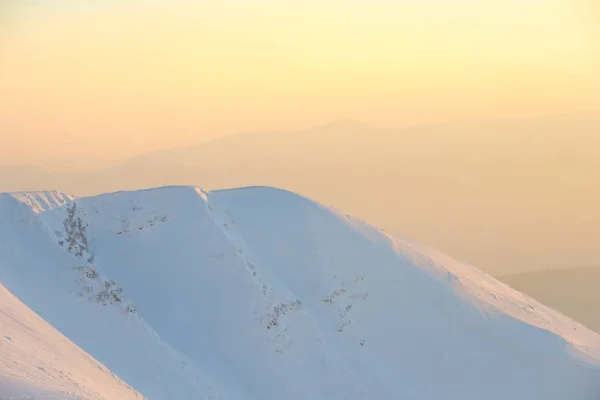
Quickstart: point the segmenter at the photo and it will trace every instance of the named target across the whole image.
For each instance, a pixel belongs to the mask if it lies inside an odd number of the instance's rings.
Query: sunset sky
[[[256,0],[185,1],[181,0],[80,1],[0,0],[0,163],[106,162],[150,150],[198,142],[242,130],[298,128],[342,118],[352,118],[382,126],[397,127],[418,123],[451,119],[520,116],[600,109],[600,11],[594,0],[306,0],[302,1]]]

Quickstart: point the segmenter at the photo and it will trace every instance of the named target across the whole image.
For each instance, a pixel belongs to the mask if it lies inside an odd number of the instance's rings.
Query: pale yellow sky
[[[67,163],[79,160],[107,161],[162,147],[193,143],[241,130],[303,127],[348,116],[385,127],[448,119],[516,116],[600,109],[600,11],[593,0],[310,0],[299,1],[255,0],[186,1],[182,0],[0,1],[0,163]]]

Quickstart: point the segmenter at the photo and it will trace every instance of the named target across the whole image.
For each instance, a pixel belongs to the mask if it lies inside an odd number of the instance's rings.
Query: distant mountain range
[[[350,216],[288,191],[265,187],[213,191],[181,186],[80,198],[58,192],[0,194],[0,285],[0,333],[0,399],[127,399],[139,396],[130,386],[151,400],[190,399],[300,400],[309,399],[443,399],[450,400],[563,399],[594,400],[600,395],[600,335],[483,273],[416,242],[391,235]],[[33,311],[73,342],[68,341],[31,312]],[[370,196],[367,191],[358,187],[356,196]]]
[[[212,189],[256,185],[282,187],[323,201],[392,232],[434,245],[493,274],[500,274],[595,263],[600,259],[597,228],[600,221],[600,111],[533,118],[483,121],[460,121],[419,126],[399,130],[381,129],[353,120],[343,120],[301,131],[285,132],[247,132],[193,146],[165,150],[142,155],[102,170],[84,172],[75,166],[72,171],[46,172],[42,169],[0,168],[0,191],[58,189],[80,195],[167,185],[200,185]]]

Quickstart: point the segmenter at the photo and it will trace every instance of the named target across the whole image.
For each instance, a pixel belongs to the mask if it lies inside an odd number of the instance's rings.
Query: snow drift
[[[330,208],[283,190],[261,187],[209,192],[193,187],[172,187],[134,192],[121,192],[79,199],[56,192],[0,194],[0,281],[28,306],[150,400],[207,398],[238,399],[553,399],[595,399],[600,393],[600,335],[478,271],[424,246],[392,236]]]

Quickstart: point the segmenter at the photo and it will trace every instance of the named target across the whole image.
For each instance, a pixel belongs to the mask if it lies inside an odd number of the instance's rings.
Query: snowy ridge
[[[425,262],[442,268],[441,276],[445,276],[459,295],[465,297],[475,305],[479,305],[483,312],[494,313],[501,313],[541,329],[555,334],[557,338],[579,355],[585,357],[589,363],[600,364],[600,336],[579,323],[542,304],[528,296],[513,289],[507,285],[471,266],[460,263],[432,248],[406,240],[391,237],[390,239],[398,249],[406,254],[413,253],[421,256],[425,255]]]
[[[132,192],[120,192],[79,199],[56,192],[0,195],[0,281],[37,313],[148,398],[291,399],[482,399],[595,399],[600,393],[600,336],[572,320],[470,267],[417,243],[397,238],[341,213],[284,190],[260,187],[208,192],[198,187],[170,187]]]
[[[35,213],[39,213],[59,208],[75,200],[76,196],[69,195],[56,191],[49,191],[45,192],[27,192],[8,194],[4,194],[12,197],[18,201],[28,205]]]

